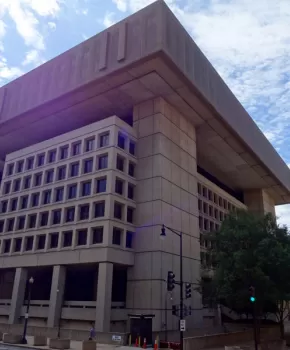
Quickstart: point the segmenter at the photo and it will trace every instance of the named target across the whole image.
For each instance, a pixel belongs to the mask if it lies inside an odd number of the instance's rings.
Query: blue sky
[[[166,0],[166,2],[238,98],[285,161],[290,166],[290,4],[290,0]],[[152,0],[0,0],[0,87],[10,81],[81,42],[143,7],[153,2]],[[277,207],[277,214],[280,218],[280,222],[290,225],[290,206]]]

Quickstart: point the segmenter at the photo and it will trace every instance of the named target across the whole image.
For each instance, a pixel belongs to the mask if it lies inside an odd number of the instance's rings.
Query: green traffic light
[[[250,296],[250,301],[253,302],[257,301],[256,300],[256,298],[252,296],[251,298]]]

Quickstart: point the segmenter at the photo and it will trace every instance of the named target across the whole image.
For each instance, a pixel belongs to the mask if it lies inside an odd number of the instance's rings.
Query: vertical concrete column
[[[113,263],[99,263],[98,278],[97,292],[96,311],[96,316],[95,325],[96,331],[103,332],[110,332],[111,304],[112,289],[113,275]]]
[[[245,191],[244,194],[244,201],[247,206],[249,211],[250,211],[257,214],[262,214],[271,213],[274,217],[275,215],[275,202],[271,196],[266,190],[262,189],[252,189],[254,190]]]
[[[17,268],[15,273],[13,289],[9,317],[9,324],[12,324],[17,323],[21,313],[21,308],[23,304],[25,295],[25,291],[27,278],[27,269],[23,268]]]
[[[66,270],[65,266],[56,265],[53,268],[52,282],[51,286],[50,301],[48,318],[47,323],[47,327],[53,327],[57,326],[60,320],[61,310],[62,307],[65,288],[66,274]]]

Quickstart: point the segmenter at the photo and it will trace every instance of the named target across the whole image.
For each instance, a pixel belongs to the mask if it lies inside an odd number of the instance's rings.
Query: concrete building
[[[151,314],[153,331],[177,330],[179,321],[170,312],[171,307],[179,302],[179,288],[170,295],[166,290],[167,271],[172,269],[179,280],[179,239],[168,231],[165,241],[160,240],[161,224],[183,232],[184,259],[184,280],[195,287],[201,275],[201,264],[208,264],[206,250],[208,243],[202,238],[202,232],[217,228],[229,210],[241,207],[258,213],[275,212],[275,205],[290,203],[290,174],[289,169],[162,0],[156,2],[0,89],[0,157],[2,164],[0,231],[0,323],[14,325],[24,321],[28,277],[34,277],[29,325],[39,327],[57,328],[59,321],[64,329],[88,330],[91,322],[95,322],[97,331],[105,333],[130,331],[129,315]],[[194,309],[186,321],[189,329],[213,326],[216,313],[203,307],[201,295],[194,291],[186,304]]]

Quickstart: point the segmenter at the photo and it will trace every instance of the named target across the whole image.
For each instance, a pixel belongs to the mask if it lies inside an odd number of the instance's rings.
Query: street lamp
[[[28,281],[28,295],[27,306],[26,310],[25,317],[24,327],[23,334],[21,342],[21,344],[27,344],[26,334],[27,332],[27,327],[29,315],[29,311],[31,298],[31,292],[32,286],[34,282],[34,278],[32,276]]]
[[[180,322],[179,326],[180,330],[180,350],[183,350],[183,332],[181,329],[181,320],[183,320],[183,271],[183,253],[182,244],[183,240],[182,239],[183,233],[166,226],[163,223],[161,230],[160,238],[165,240],[166,234],[166,229],[168,229],[169,230],[180,238],[180,315],[179,313],[180,318]]]

